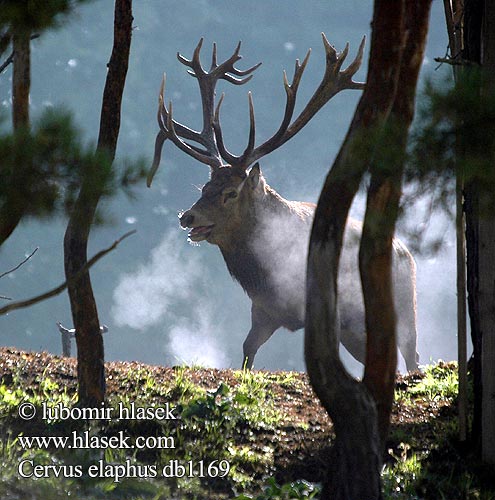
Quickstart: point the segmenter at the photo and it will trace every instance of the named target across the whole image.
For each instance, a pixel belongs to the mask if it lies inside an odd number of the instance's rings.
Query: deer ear
[[[259,163],[257,162],[251,169],[247,180],[249,185],[252,190],[256,189],[259,183],[261,173]]]

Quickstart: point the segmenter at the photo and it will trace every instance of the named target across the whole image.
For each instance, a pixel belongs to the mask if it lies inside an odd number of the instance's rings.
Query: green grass
[[[74,392],[52,379],[47,371],[37,376],[34,384],[26,386],[21,367],[0,384],[0,498],[23,499],[48,499],[76,498],[84,500],[97,500],[101,498],[143,500],[206,499],[225,500],[229,499],[248,500],[317,499],[320,492],[320,485],[295,477],[285,483],[275,479],[282,472],[275,469],[274,449],[271,445],[257,446],[258,435],[277,434],[286,424],[279,409],[273,405],[272,389],[276,383],[293,395],[303,389],[302,381],[291,373],[234,372],[235,384],[220,383],[214,390],[207,390],[194,383],[191,370],[184,367],[175,368],[173,377],[168,382],[158,383],[152,371],[145,367],[116,373],[122,396],[111,395],[107,404],[116,409],[119,403],[129,406],[132,402],[140,406],[160,405],[172,400],[181,418],[175,421],[136,420],[101,422],[62,421],[46,422],[36,418],[26,423],[17,417],[17,408],[22,401],[29,401],[39,409],[43,402],[71,407],[76,404]],[[456,440],[456,416],[446,416],[421,425],[407,427],[395,426],[390,437],[394,444],[382,475],[385,500],[446,499],[495,500],[495,489],[489,486],[491,478],[472,458],[463,453]],[[80,465],[85,470],[102,459],[106,463],[154,466],[159,471],[176,459],[181,463],[202,461],[217,468],[223,459],[230,464],[229,474],[224,478],[196,478],[183,477],[164,479],[158,472],[157,477],[123,479],[117,483],[112,477],[47,477],[34,480],[19,478],[18,469],[20,460],[31,460],[40,465],[63,466]],[[172,436],[175,441],[175,449],[111,450],[22,450],[18,435],[68,435],[73,431],[81,433],[86,430],[98,436],[117,435],[120,430],[133,438],[140,436]],[[454,364],[440,364],[425,368],[424,376],[412,378],[396,392],[396,399],[404,406],[454,404],[457,390],[457,377]],[[424,435],[425,424],[433,438]]]
[[[26,389],[19,371],[9,384],[0,384],[0,439],[2,475],[0,499],[12,494],[12,498],[47,498],[54,499],[71,497],[92,499],[107,498],[139,498],[172,499],[174,492],[180,492],[179,498],[204,498],[205,491],[219,489],[218,498],[228,498],[226,491],[232,488],[243,490],[252,485],[255,470],[268,472],[273,466],[272,450],[253,451],[247,439],[245,444],[237,444],[235,438],[241,430],[273,428],[282,418],[269,399],[268,381],[261,374],[239,373],[239,384],[232,388],[223,382],[214,390],[205,390],[192,382],[185,367],[177,367],[172,383],[159,385],[150,371],[145,368],[123,372],[119,381],[120,386],[126,388],[121,397],[111,396],[107,404],[116,409],[119,402],[128,408],[133,401],[138,406],[159,405],[165,401],[173,401],[180,419],[176,421],[152,421],[140,420],[100,422],[64,421],[45,422],[38,417],[27,423],[17,417],[18,406],[23,402],[32,402],[40,410],[42,402],[49,402],[50,407],[59,404],[70,407],[76,403],[74,394],[70,395],[66,388],[62,388],[45,373],[36,378],[36,383]],[[160,477],[143,480],[138,478],[125,479],[117,483],[111,478],[88,478],[87,474],[72,478],[50,477],[33,480],[19,478],[18,467],[20,460],[32,460],[39,465],[67,466],[77,464],[86,472],[88,467],[102,459],[109,463],[123,464],[128,460],[135,464],[156,466],[159,472],[174,460],[184,463],[191,461],[215,465],[224,460],[230,463],[229,479],[219,488],[219,479],[203,480],[196,478],[170,478],[166,482]],[[67,435],[74,430],[81,433],[89,429],[92,435],[110,435],[123,431],[134,439],[138,436],[173,436],[175,444],[174,449],[120,450],[23,450],[14,435]]]
[[[441,363],[425,367],[424,372],[424,376],[417,384],[410,388],[408,392],[414,396],[425,396],[431,400],[439,399],[452,401],[457,397],[458,387],[458,377],[457,370],[446,364]]]

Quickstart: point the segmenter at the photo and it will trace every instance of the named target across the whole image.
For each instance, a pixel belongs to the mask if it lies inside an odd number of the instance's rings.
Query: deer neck
[[[232,234],[228,242],[218,244],[229,271],[233,278],[238,281],[250,297],[261,292],[268,291],[267,272],[266,265],[253,248],[253,243],[259,230],[265,218],[277,217],[290,212],[290,203],[282,197],[274,190],[265,184],[262,193],[253,198],[248,213],[241,228]]]

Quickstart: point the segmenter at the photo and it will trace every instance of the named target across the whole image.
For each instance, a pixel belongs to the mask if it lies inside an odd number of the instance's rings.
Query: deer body
[[[362,89],[364,84],[354,81],[353,77],[360,67],[364,48],[364,38],[355,58],[345,70],[341,69],[348,52],[348,46],[339,54],[322,34],[326,55],[326,68],[320,85],[298,116],[292,121],[298,87],[310,55],[309,51],[302,63],[297,60],[291,84],[284,71],[284,86],[286,94],[286,105],[280,128],[267,140],[255,148],[255,122],[252,95],[248,93],[250,125],[248,143],[244,152],[239,157],[229,152],[224,143],[219,116],[223,93],[215,108],[215,87],[220,78],[238,86],[247,83],[259,64],[246,70],[238,70],[234,65],[240,58],[240,42],[231,57],[219,64],[214,43],[210,71],[205,70],[200,62],[201,39],[190,60],[178,54],[178,59],[198,81],[202,101],[203,129],[197,132],[174,120],[171,101],[166,107],[164,100],[165,77],[159,95],[158,121],[160,129],[156,138],[154,161],[148,177],[148,187],[159,166],[163,144],[167,139],[187,154],[210,167],[210,181],[203,187],[200,199],[179,218],[183,228],[190,228],[189,239],[194,242],[206,241],[219,247],[230,273],[241,285],[252,301],[252,325],[244,344],[244,366],[251,369],[257,350],[280,326],[294,331],[304,326],[306,257],[315,204],[286,200],[266,184],[256,161],[279,147],[296,135],[335,94],[346,89]],[[358,222],[349,219],[341,258],[339,278],[339,319],[342,333],[341,341],[356,359],[364,363],[365,343],[365,316],[358,269],[358,251],[361,228]],[[411,255],[399,241],[395,239],[393,266],[395,302],[398,313],[398,345],[405,359],[408,370],[417,368],[415,294],[415,267]]]
[[[245,179],[235,179],[230,169],[221,169],[204,188],[202,198],[181,216],[181,225],[191,229],[190,238],[196,242],[205,240],[218,245],[230,273],[241,285],[252,301],[251,319],[252,325],[243,346],[245,366],[251,368],[258,349],[281,327],[294,331],[304,327],[305,297],[305,277],[307,249],[315,205],[311,203],[288,201],[267,185],[256,164]],[[350,218],[346,230],[339,274],[339,316],[343,345],[360,362],[365,362],[365,316],[358,269],[358,256],[361,224]],[[395,303],[398,314],[398,344],[408,370],[417,369],[415,291],[415,265],[411,255],[400,241],[394,239],[393,273],[396,296]],[[228,195],[235,191],[237,196]]]

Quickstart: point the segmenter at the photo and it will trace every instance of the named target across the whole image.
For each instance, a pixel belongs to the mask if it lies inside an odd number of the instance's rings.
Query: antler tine
[[[210,72],[216,68],[217,66],[218,68],[217,57],[217,46],[215,42],[213,43],[212,56],[212,63],[210,68]]]
[[[241,41],[239,41],[234,53],[225,61],[219,65],[215,64],[209,74],[215,75],[216,78],[226,80],[235,85],[242,85],[248,82],[252,78],[252,74],[261,64],[261,62],[245,70],[240,70],[234,66],[236,62],[242,59],[242,56],[240,55]],[[243,77],[251,74],[248,78],[235,78],[238,77]],[[214,52],[216,52],[216,46],[214,43]]]
[[[233,54],[229,58],[219,65],[213,70],[211,74],[217,76],[218,79],[222,74],[232,72],[234,69],[234,64],[242,58],[240,55],[241,41],[239,41]]]
[[[311,49],[309,49],[304,59],[302,65],[299,60],[300,59],[296,59],[293,79],[291,84],[289,84],[287,78],[285,70],[284,71],[284,85],[286,92],[291,92],[295,94],[299,85],[301,79],[311,54]]]
[[[193,56],[190,60],[188,59],[178,52],[177,53],[177,57],[179,61],[186,66],[190,67],[194,72],[188,71],[192,76],[205,75],[206,73],[202,67],[200,60],[200,53],[204,39],[201,38],[193,53]]]
[[[220,110],[225,94],[222,93],[216,108],[214,118],[212,122],[212,126],[214,129],[220,154],[223,159],[233,166],[246,168],[250,165],[245,161],[251,154],[254,149],[256,132],[254,108],[252,93],[248,91],[248,99],[250,123],[250,127],[248,143],[242,155],[238,156],[232,154],[226,149],[220,124],[219,115]]]
[[[243,156],[247,156],[254,148],[255,142],[255,132],[256,134],[255,123],[254,106],[253,102],[252,93],[248,92],[249,115],[250,119],[250,128],[249,135],[248,144],[244,153],[243,152]]]
[[[173,108],[172,101],[169,101],[168,113],[166,127],[167,127],[168,137],[174,144],[187,154],[201,162],[208,165],[213,169],[217,168],[221,165],[221,161],[218,157],[213,155],[208,151],[203,152],[198,148],[187,143],[180,138],[175,129],[175,123],[173,119]]]
[[[230,153],[226,148],[223,139],[223,134],[221,129],[219,117],[220,109],[226,94],[222,93],[215,110],[214,116],[211,124],[214,131],[217,144],[221,157],[228,163],[232,165],[235,164],[238,158]]]
[[[161,130],[157,134],[155,141],[155,145],[153,162],[149,172],[147,176],[147,181],[146,179],[147,188],[151,186],[153,179],[158,169],[160,163],[162,150],[164,142],[167,138],[166,134]]]
[[[337,53],[336,58],[336,60],[334,64],[334,71],[336,74],[340,71],[343,64],[348,54],[349,48],[349,42],[347,42],[345,46],[343,51],[341,53]],[[331,48],[331,46],[322,32],[322,37],[324,41],[325,49],[327,52],[327,43]]]
[[[352,78],[359,69],[362,63],[366,38],[364,35],[359,47],[358,52],[355,58],[347,68],[343,72],[348,78],[350,80],[350,84],[355,85],[351,88],[364,89],[365,84],[360,82],[353,82]]]

